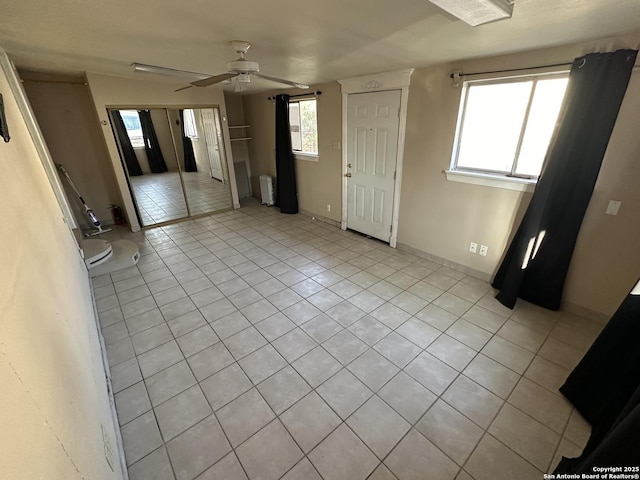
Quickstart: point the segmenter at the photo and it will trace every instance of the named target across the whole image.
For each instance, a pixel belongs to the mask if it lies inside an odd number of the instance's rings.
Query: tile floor
[[[157,174],[145,174],[141,176],[131,177],[142,225],[147,226],[187,217],[188,213],[179,172],[166,172]],[[205,172],[182,172],[182,179],[187,195],[191,215],[199,215],[233,207],[229,185],[212,178]]]
[[[95,294],[109,362],[130,479],[212,479],[361,480],[365,479],[486,480],[538,480],[555,466],[561,455],[578,456],[588,437],[590,428],[556,390],[598,333],[600,325],[566,313],[546,311],[522,302],[514,312],[498,304],[488,283],[435,263],[390,248],[382,243],[297,215],[280,215],[277,210],[251,203],[241,209],[134,234],[123,233],[140,244],[142,256],[138,266],[94,278]]]

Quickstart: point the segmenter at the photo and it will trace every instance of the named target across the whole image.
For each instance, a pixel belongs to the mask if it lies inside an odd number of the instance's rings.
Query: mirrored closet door
[[[219,110],[217,106],[192,108],[161,108],[133,107],[109,109],[109,116],[125,173],[141,226],[156,225],[231,208],[232,201],[227,162],[222,133]]]

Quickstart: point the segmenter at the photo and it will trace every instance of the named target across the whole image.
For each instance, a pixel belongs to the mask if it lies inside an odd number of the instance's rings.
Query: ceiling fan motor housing
[[[235,61],[230,61],[226,63],[227,71],[234,73],[255,73],[259,72],[259,66],[258,62],[249,61],[245,60],[237,60]]]

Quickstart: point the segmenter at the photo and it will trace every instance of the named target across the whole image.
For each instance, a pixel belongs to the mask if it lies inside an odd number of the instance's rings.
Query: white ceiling
[[[0,5],[0,43],[19,68],[70,73],[90,71],[131,77],[131,63],[138,62],[212,74],[225,73],[225,62],[237,57],[227,42],[234,39],[248,40],[253,45],[246,58],[260,62],[261,73],[311,84],[358,75],[410,67],[419,67],[450,61],[560,45],[623,34],[640,32],[640,0],[516,0],[513,18],[473,28],[452,17],[426,0],[321,0],[317,2],[276,0],[136,0],[1,0]]]

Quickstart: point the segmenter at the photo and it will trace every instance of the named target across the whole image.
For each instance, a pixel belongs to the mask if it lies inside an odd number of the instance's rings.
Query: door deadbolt
[[[344,176],[348,178],[351,178],[352,176],[351,172],[347,172]]]

